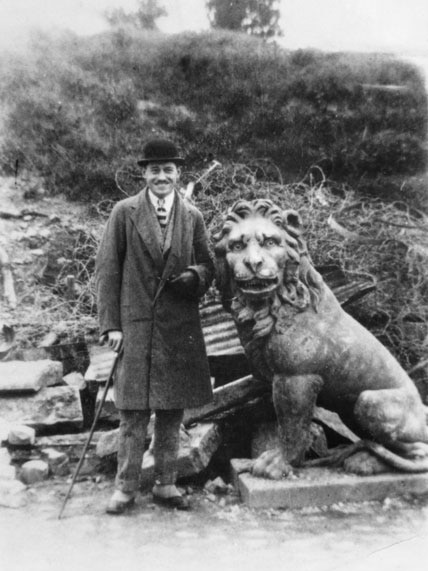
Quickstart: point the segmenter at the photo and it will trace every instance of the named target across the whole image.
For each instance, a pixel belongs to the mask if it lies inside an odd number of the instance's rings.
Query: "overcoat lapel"
[[[176,192],[174,208],[174,213],[173,226],[171,236],[170,248],[161,280],[166,281],[170,276],[174,274],[176,267],[181,257],[187,258],[189,251],[192,247],[193,238],[191,228],[191,216],[182,198]],[[164,245],[169,247],[169,244]]]
[[[147,187],[139,194],[136,206],[136,208],[132,217],[135,226],[152,258],[159,273],[161,276],[164,266],[164,261],[161,247],[161,243],[158,238],[158,233],[160,229],[148,196]]]

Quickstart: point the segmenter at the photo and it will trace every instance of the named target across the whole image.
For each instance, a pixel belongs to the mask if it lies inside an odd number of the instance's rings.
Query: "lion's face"
[[[225,245],[226,253],[226,260],[230,270],[235,289],[242,293],[246,298],[255,299],[267,298],[280,287],[283,282],[286,265],[290,258],[285,238],[286,234],[284,230],[278,226],[271,220],[260,215],[254,214],[234,224],[227,237]]]

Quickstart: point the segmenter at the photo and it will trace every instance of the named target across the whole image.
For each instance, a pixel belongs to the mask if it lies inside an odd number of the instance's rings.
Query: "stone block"
[[[35,361],[14,361],[0,362],[0,392],[36,392],[45,387],[62,383],[63,367],[61,362],[46,359]]]
[[[18,508],[23,506],[26,502],[26,486],[21,482],[17,480],[0,480],[0,506],[5,507],[14,508]]]
[[[118,423],[119,421],[119,414],[118,410],[115,405],[114,393],[114,389],[112,388],[108,390],[104,404],[100,414],[100,419]],[[96,399],[96,409],[97,411],[104,391],[104,387],[98,391]]]
[[[49,467],[47,463],[41,460],[32,460],[27,462],[22,465],[19,477],[24,484],[28,485],[32,485],[47,479],[49,475]]]
[[[233,459],[231,463],[234,476],[242,501],[250,507],[268,509],[272,508],[295,509],[326,506],[342,502],[382,501],[387,497],[397,497],[409,495],[424,495],[428,493],[428,473],[414,474],[404,474],[391,473],[372,476],[359,476],[348,474],[332,468],[309,468],[295,469],[295,476],[278,481],[255,477],[248,473],[236,473],[240,468],[240,460]]]
[[[219,446],[221,442],[221,433],[218,423],[201,423],[189,429],[186,436],[181,433],[180,449],[179,453],[177,466],[178,478],[193,476],[201,472],[208,464],[212,456]],[[153,455],[150,450],[145,452],[142,467],[142,487],[152,486],[154,478],[154,460]]]
[[[35,432],[34,428],[24,425],[12,425],[9,432],[8,437],[8,443],[13,446],[30,446],[34,445],[35,441]]]
[[[75,371],[75,372],[68,373],[70,374],[64,376],[63,379],[64,383],[69,386],[75,387],[80,391],[84,390],[87,386],[84,378],[82,374],[78,372]]]
[[[7,394],[0,398],[0,417],[7,422],[24,424],[35,428],[36,430],[55,425],[63,425],[72,427],[81,428],[83,423],[83,417],[79,392],[76,388],[65,386],[60,386],[56,387],[46,387],[34,394],[18,395]]]

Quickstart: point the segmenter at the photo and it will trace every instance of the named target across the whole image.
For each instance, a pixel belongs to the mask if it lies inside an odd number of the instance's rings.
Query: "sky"
[[[348,50],[365,51],[369,50],[401,52],[406,54],[428,56],[428,0],[280,0],[281,24],[284,36],[281,42],[287,48],[294,49],[311,47],[327,51]],[[136,7],[136,0],[0,0],[0,47],[20,44],[29,29],[37,27],[48,29],[68,28],[82,34],[96,33],[105,29],[106,23],[102,16],[103,10],[120,6],[130,11]],[[158,23],[162,31],[172,33],[187,30],[201,31],[209,27],[205,7],[205,0],[158,0],[166,9],[169,17],[160,19]]]

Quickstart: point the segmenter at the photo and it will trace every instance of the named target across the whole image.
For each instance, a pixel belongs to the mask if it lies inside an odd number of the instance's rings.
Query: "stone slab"
[[[0,392],[25,392],[29,391],[36,392],[42,388],[48,386],[53,386],[62,383],[63,367],[62,362],[46,359],[34,361],[14,361],[0,362]]]
[[[79,390],[73,387],[63,386],[42,388],[39,392],[32,394],[14,396],[16,395],[7,394],[0,397],[0,418],[5,421],[11,423],[19,423],[34,427],[36,431],[45,427],[59,424],[81,428],[83,424],[83,416],[79,392]]]
[[[360,476],[349,474],[330,468],[305,468],[296,470],[296,477],[277,481],[261,478],[257,478],[248,473],[239,473],[242,469],[242,459],[232,459],[231,463],[233,480],[237,485],[242,501],[251,508],[270,508],[295,509],[326,506],[342,502],[382,501],[387,497],[397,497],[409,495],[422,495],[428,493],[428,473],[415,474],[399,473],[380,474],[372,476]]]
[[[180,448],[178,457],[177,468],[178,478],[193,476],[201,472],[208,464],[212,456],[219,446],[221,442],[221,431],[218,423],[201,423],[189,429],[185,435],[182,430],[180,437]],[[142,488],[153,484],[154,474],[154,458],[151,450],[147,450],[144,455],[142,467],[141,478]]]
[[[43,456],[43,453],[46,449],[53,448],[60,452],[65,453],[71,461],[75,461],[79,459],[87,440],[89,433],[85,432],[86,433],[56,435],[40,437],[37,438],[35,447]],[[95,431],[92,436],[87,452],[88,455],[95,454],[95,449],[99,440],[105,433],[100,431]]]

